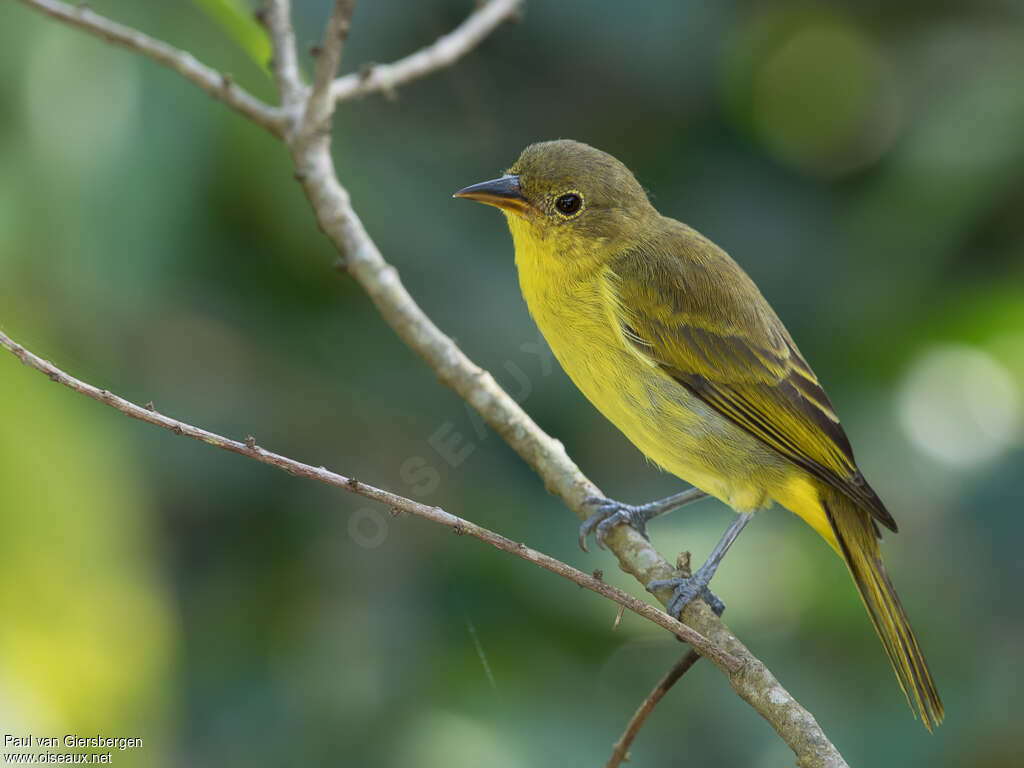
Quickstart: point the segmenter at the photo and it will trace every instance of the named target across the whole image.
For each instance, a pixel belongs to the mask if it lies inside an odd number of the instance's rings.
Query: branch
[[[305,89],[299,69],[294,30],[291,20],[290,0],[267,0],[267,4],[257,13],[257,18],[265,24],[270,37],[274,52],[272,67],[283,106],[287,111],[302,101]]]
[[[17,0],[25,5],[45,15],[85,31],[110,43],[122,46],[151,59],[177,72],[212,96],[277,136],[283,136],[285,121],[282,112],[258,99],[236,84],[229,75],[220,73],[200,62],[191,54],[176,48],[132,28],[124,26],[93,12],[85,4],[74,7],[55,0]]]
[[[393,63],[373,65],[361,72],[351,73],[335,80],[331,88],[331,97],[337,102],[379,91],[388,92],[412,80],[423,77],[452,64],[475,47],[496,28],[519,12],[524,0],[487,0],[459,26],[430,45]]]
[[[306,130],[316,130],[329,127],[329,121],[334,109],[335,101],[331,97],[330,89],[339,66],[344,45],[350,31],[351,18],[355,9],[356,0],[335,0],[334,7],[326,25],[323,43],[317,49],[317,57],[313,85],[307,103],[304,124]]]
[[[619,740],[615,744],[611,756],[606,764],[605,768],[617,768],[624,760],[628,761],[629,757],[628,750],[640,729],[655,706],[663,697],[693,665],[701,657],[691,648],[683,657],[679,659],[658,683],[637,709]]]
[[[9,350],[26,365],[48,376],[51,380],[136,419],[200,441],[281,469],[295,476],[312,479],[385,504],[391,507],[448,527],[460,535],[466,534],[535,564],[616,602],[633,612],[657,624],[697,649],[720,667],[734,671],[739,669],[741,662],[717,647],[691,628],[649,605],[591,575],[586,574],[558,560],[499,534],[451,514],[436,506],[429,506],[320,467],[314,467],[266,450],[255,444],[254,438],[239,442],[161,414],[151,406],[143,407],[74,377],[34,354],[0,331],[0,346]]]

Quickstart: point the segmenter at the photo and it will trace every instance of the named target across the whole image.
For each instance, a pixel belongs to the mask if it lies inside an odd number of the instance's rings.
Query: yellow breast
[[[737,452],[725,448],[743,442],[745,452],[760,454],[766,449],[692,395],[627,342],[614,315],[614,303],[603,275],[604,267],[583,254],[553,253],[554,244],[538,238],[529,224],[514,216],[508,217],[516,249],[516,262],[523,295],[534,319],[564,370],[589,401],[653,462],[738,509],[757,509],[769,503],[764,485],[751,483],[745,467],[728,463]],[[771,465],[779,462],[773,455],[765,460]]]

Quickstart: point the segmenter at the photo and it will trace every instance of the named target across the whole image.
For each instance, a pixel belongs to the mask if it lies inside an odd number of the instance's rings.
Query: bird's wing
[[[830,401],[783,325],[748,276],[722,250],[687,227],[612,260],[603,275],[608,293],[613,297],[613,313],[625,337],[635,349],[705,403],[793,463],[850,497],[890,530],[896,531],[896,523],[857,469],[852,450]]]

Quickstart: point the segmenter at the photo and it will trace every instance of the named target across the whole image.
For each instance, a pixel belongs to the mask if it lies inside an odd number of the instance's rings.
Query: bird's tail
[[[840,550],[910,705],[920,714],[926,728],[930,731],[944,719],[944,709],[928,667],[898,596],[881,560],[877,529],[868,513],[860,509],[850,500],[838,494],[829,494],[828,500],[823,502]]]

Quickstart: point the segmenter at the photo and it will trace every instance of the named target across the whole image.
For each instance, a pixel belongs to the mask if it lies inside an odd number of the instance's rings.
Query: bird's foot
[[[705,492],[696,488],[690,488],[666,498],[635,506],[626,504],[601,496],[590,496],[583,503],[595,506],[596,510],[579,528],[579,541],[582,549],[587,552],[586,539],[596,528],[596,537],[600,547],[604,549],[605,539],[613,527],[622,524],[627,524],[647,539],[646,523],[655,517],[691,503],[707,496]]]
[[[583,503],[595,506],[595,512],[579,527],[579,543],[582,550],[587,551],[587,538],[593,532],[600,548],[605,549],[605,540],[611,529],[621,524],[627,524],[649,541],[646,529],[646,523],[654,515],[650,514],[654,504],[630,505],[600,496],[590,496]]]
[[[708,587],[711,575],[702,568],[689,578],[677,577],[669,579],[651,581],[646,587],[648,591],[653,592],[665,588],[672,588],[674,592],[667,604],[666,611],[678,620],[686,606],[699,596],[704,600],[716,615],[721,616],[726,607],[723,601],[714,594]]]

